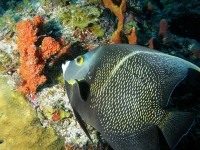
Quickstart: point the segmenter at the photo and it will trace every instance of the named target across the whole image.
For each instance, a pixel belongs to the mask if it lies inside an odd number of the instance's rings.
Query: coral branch
[[[58,42],[56,42],[53,38],[49,37],[45,37],[43,41],[42,42],[41,48],[36,46],[35,43],[37,40],[37,36],[36,36],[38,29],[37,27],[40,27],[42,24],[42,20],[43,20],[41,16],[36,16],[38,17],[34,17],[34,24],[33,22],[29,20],[21,21],[17,23],[18,48],[19,49],[20,55],[21,65],[19,69],[19,73],[21,74],[23,80],[22,85],[18,90],[18,91],[22,92],[27,95],[34,94],[36,93],[36,90],[38,86],[46,81],[46,77],[43,75],[41,75],[43,69],[45,65],[46,60],[51,56],[58,52],[61,48],[61,47]]]
[[[36,35],[37,31],[36,28],[32,22],[33,21],[27,20],[23,21],[22,21],[18,23],[17,22],[17,27],[18,43],[18,47],[20,51],[20,53],[24,53],[22,52],[27,49],[29,46],[37,41],[37,37]]]
[[[130,35],[128,35],[127,39],[128,37],[129,44],[133,44],[136,45],[137,43],[137,39],[136,30],[134,26],[132,29],[132,31]]]
[[[34,25],[38,28],[42,26],[43,24],[43,17],[41,16],[35,16],[33,19]]]
[[[52,55],[53,55],[58,52],[61,48],[60,44],[52,38],[50,37],[45,37],[42,42],[41,49],[42,58],[45,60],[47,59]]]
[[[112,0],[103,0],[105,7],[108,8],[114,13],[117,18],[118,16],[118,23],[116,31],[113,33],[112,37],[112,41],[115,43],[121,43],[120,33],[123,26],[124,20],[124,14],[126,10],[126,0],[122,0],[120,5],[119,7],[112,2]]]

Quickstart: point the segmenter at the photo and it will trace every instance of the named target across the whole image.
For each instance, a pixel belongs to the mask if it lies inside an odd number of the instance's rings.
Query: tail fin
[[[183,136],[187,134],[192,125],[194,121],[194,114],[187,112],[171,112],[166,116],[168,117],[164,118],[162,122],[159,126],[170,148],[172,149],[176,146]]]

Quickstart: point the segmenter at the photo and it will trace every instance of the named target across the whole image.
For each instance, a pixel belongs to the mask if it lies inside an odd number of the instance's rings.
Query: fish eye
[[[80,66],[83,64],[84,60],[83,56],[78,56],[76,59],[76,63],[79,67]]]

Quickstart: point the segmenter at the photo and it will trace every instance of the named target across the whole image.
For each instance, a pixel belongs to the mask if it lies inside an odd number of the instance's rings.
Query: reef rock
[[[0,81],[0,150],[13,150],[11,149],[19,150],[17,149],[24,150],[22,149],[31,150],[61,150],[64,144],[64,140],[60,137],[56,135],[54,129],[52,128],[43,128],[40,123],[36,115],[35,109],[31,105],[26,99],[23,94],[19,93],[20,92],[15,92],[12,90],[12,86],[7,83],[7,78],[1,78]]]

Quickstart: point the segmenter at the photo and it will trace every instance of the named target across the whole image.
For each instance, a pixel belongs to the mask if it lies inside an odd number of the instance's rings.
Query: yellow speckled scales
[[[182,137],[182,136],[188,132],[194,120],[194,115],[186,112],[170,112],[165,109],[167,105],[172,92],[178,83],[185,78],[188,72],[188,68],[192,68],[200,72],[200,68],[191,63],[177,57],[172,56],[156,51],[144,47],[125,44],[112,44],[114,45],[103,46],[96,49],[81,56],[85,59],[81,66],[76,66],[76,59],[63,65],[64,77],[66,81],[66,88],[69,99],[72,106],[85,121],[97,129],[111,146],[116,150],[130,150],[134,149],[138,150],[159,149],[159,144],[158,129],[161,130],[169,146],[173,149]],[[74,84],[68,84],[72,82]]]

